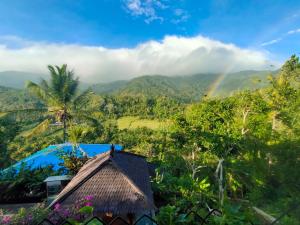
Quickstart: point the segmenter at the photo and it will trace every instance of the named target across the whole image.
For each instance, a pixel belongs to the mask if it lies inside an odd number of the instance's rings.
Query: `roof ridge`
[[[148,158],[145,156],[140,155],[130,152],[126,151],[122,150],[124,151],[117,151],[116,150],[117,154],[121,154],[119,153],[124,154],[131,155],[142,158]]]

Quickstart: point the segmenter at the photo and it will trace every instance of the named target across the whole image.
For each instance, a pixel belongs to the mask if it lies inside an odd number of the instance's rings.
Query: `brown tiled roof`
[[[71,181],[62,191],[51,205],[52,206],[57,203],[64,205],[71,205],[88,195],[93,195],[94,211],[99,213],[104,212],[111,212],[115,214],[132,213],[142,213],[150,210],[155,209],[150,183],[148,165],[145,158],[134,154],[122,151],[111,152],[109,151],[98,155],[86,163]]]

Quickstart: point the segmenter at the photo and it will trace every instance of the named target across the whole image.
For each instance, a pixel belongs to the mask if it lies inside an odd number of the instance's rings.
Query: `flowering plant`
[[[39,204],[33,207],[27,209],[23,208],[20,209],[17,214],[13,215],[3,215],[0,220],[0,224],[7,225],[30,225],[39,224],[43,219],[48,218],[51,222],[55,224],[59,224],[63,221],[68,221],[69,223],[79,225],[87,219],[93,215],[93,196],[89,195],[84,198],[78,201],[70,208],[64,207],[60,203],[55,204],[53,210],[51,211],[43,204]]]
[[[58,203],[54,205],[54,210],[50,213],[48,217],[51,222],[55,224],[60,224],[62,220],[63,221],[65,220],[72,224],[80,224],[93,215],[93,206],[92,199],[93,201],[93,196],[89,195],[85,197],[85,198],[75,202],[75,204],[70,208],[63,207],[62,205]]]
[[[5,215],[2,217],[2,221],[0,218],[0,224],[11,225],[28,225],[37,224],[44,218],[48,215],[49,211],[47,208],[45,208],[44,204],[37,204],[36,206],[29,208],[20,208],[18,212],[15,214]]]
[[[10,224],[12,219],[12,217],[10,216],[3,216],[2,220],[2,224]]]

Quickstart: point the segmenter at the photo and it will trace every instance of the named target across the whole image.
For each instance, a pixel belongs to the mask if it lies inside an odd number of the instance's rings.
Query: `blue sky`
[[[300,0],[241,0],[237,1],[231,0],[217,0],[213,1],[193,0],[75,0],[0,0],[0,42],[7,51],[16,48],[24,48],[39,43],[86,46],[100,46],[111,50],[125,48],[132,49],[141,44],[153,41],[162,42],[166,36],[190,38],[201,36],[205,38],[226,44],[232,44],[239,48],[261,52],[271,62],[281,62],[294,53],[300,52]],[[2,70],[9,68],[5,66]]]

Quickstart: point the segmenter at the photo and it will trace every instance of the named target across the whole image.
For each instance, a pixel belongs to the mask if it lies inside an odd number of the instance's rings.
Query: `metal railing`
[[[118,216],[114,218],[109,222],[107,222],[103,221],[100,217],[95,216],[89,219],[82,224],[85,225],[159,225],[159,223],[153,218],[148,215],[145,214],[140,217],[133,223],[130,223],[125,219],[119,216]],[[217,209],[213,209],[204,217],[203,217],[196,212],[195,211],[191,211],[187,214],[185,215],[185,219],[187,219],[193,216],[194,219],[197,224],[201,225],[208,224],[209,218],[212,216],[217,215],[215,214],[221,215],[221,211]],[[66,219],[64,219],[58,222],[53,222],[49,219],[44,219],[43,221],[38,224],[39,225],[71,225],[73,224]]]
[[[96,216],[92,217],[81,224],[86,225],[160,225],[156,220],[148,215],[145,214],[140,217],[133,223],[129,223],[126,219],[119,216],[113,218],[110,222],[106,222],[101,219],[101,218]],[[186,214],[184,218],[187,219],[193,219],[194,224],[205,225],[209,225],[209,220],[210,220],[212,216],[221,216],[222,214],[221,210],[216,209],[212,209],[203,217],[198,213],[195,211],[191,211]],[[69,219],[65,219],[61,217],[59,222],[52,222],[51,220],[47,218],[42,221],[37,225],[71,225],[73,224],[67,220]],[[300,204],[294,204],[294,205],[290,207],[287,211],[283,212],[280,216],[270,223],[269,225],[278,224],[281,219],[286,215],[295,210],[300,206]],[[249,224],[253,225],[253,222],[249,221],[248,225]]]

